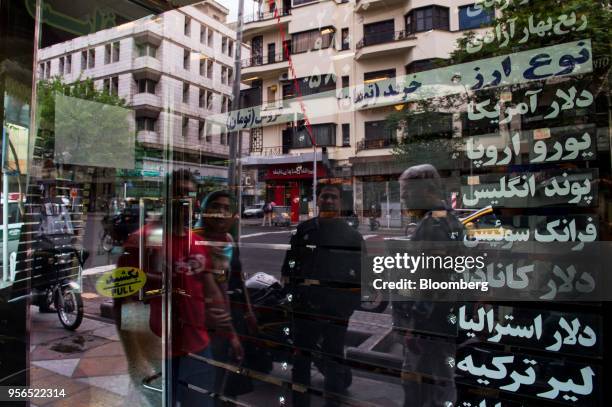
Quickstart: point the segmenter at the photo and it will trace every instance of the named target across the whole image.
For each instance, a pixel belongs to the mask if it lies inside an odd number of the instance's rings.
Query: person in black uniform
[[[311,366],[314,357],[319,361],[317,365],[324,375],[325,406],[341,405],[337,398],[350,384],[351,371],[343,364],[344,344],[350,316],[360,303],[360,253],[363,237],[340,216],[341,206],[341,192],[339,184],[319,184],[317,195],[318,217],[300,223],[290,242],[291,246],[286,255],[281,273],[291,299],[291,321],[290,334],[295,348],[293,362],[292,381],[308,388],[311,384]],[[293,391],[293,406],[308,406],[310,402],[309,392]]]

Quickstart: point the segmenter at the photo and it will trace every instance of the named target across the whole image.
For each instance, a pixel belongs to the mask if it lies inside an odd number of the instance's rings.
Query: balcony
[[[132,107],[135,109],[161,112],[162,106],[161,99],[159,95],[144,92],[135,94],[132,98]]]
[[[250,15],[244,17],[245,31],[248,31],[248,36],[259,34],[272,29],[277,29],[277,24],[284,24],[288,23],[291,15],[291,9],[277,9],[276,11],[266,12],[261,12]]]
[[[405,0],[356,0],[356,4],[355,11],[359,13],[363,13],[371,11],[378,11],[383,8],[388,8],[395,5],[405,3]]]
[[[397,145],[397,139],[393,138],[384,138],[380,139],[368,139],[360,140],[356,145],[356,152],[364,150],[382,149],[386,148],[390,148]]]
[[[133,70],[149,70],[159,72],[161,72],[161,61],[153,57],[149,56],[142,56],[134,58],[133,63]]]
[[[405,52],[408,49],[416,46],[417,37],[409,34],[404,30],[400,31],[390,32],[380,32],[364,36],[356,45],[357,52],[356,53],[355,59],[360,60],[377,57],[376,58],[397,53]]]
[[[242,75],[247,76],[251,76],[254,74],[264,74],[272,76],[280,74],[288,69],[288,59],[283,51],[281,50],[272,54],[253,56],[252,57],[241,61],[242,71]]]

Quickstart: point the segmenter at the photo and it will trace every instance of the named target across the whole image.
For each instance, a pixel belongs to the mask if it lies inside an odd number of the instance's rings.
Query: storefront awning
[[[265,165],[282,164],[303,163],[307,162],[311,162],[315,159],[314,152],[295,155],[266,156],[250,156],[242,158],[242,165],[249,166]],[[319,150],[316,153],[316,161],[322,161],[322,154]]]

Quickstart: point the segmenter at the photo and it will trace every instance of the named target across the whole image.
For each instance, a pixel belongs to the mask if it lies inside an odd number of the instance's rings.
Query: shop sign
[[[121,267],[105,273],[96,281],[96,290],[100,295],[113,298],[120,298],[136,294],[144,285],[146,281],[146,274],[140,269],[132,267]]]
[[[266,179],[296,179],[313,178],[313,171],[312,164],[305,164],[301,163],[299,164],[295,164],[272,166],[268,168]],[[319,163],[317,166],[317,179],[327,174],[325,167]]]

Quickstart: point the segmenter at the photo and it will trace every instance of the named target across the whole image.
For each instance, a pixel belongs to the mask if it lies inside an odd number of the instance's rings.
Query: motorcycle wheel
[[[64,327],[69,330],[76,330],[81,324],[84,312],[81,294],[70,287],[65,287],[61,289],[60,295],[63,297],[63,306],[61,303],[60,299],[56,297],[55,305],[60,321]]]
[[[51,309],[51,303],[52,305],[53,301],[52,295],[50,290],[45,290],[44,294],[42,294],[37,298],[37,302],[40,314],[41,313],[50,313],[55,311]]]
[[[381,294],[376,294],[376,297],[371,301],[362,301],[360,305],[360,310],[362,311],[376,313],[380,313],[384,312],[387,308],[389,303],[388,301],[384,300]]]
[[[107,235],[106,232],[102,238],[101,246],[102,244],[102,249],[107,252],[111,252],[114,246],[114,242],[112,237],[108,234]]]

